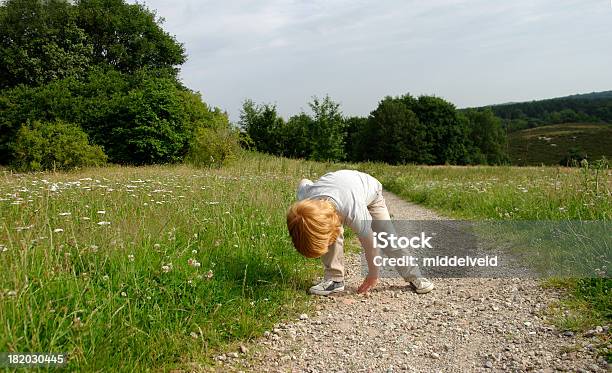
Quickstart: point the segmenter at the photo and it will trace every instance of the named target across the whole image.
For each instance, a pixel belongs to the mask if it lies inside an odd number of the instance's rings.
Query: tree
[[[125,73],[133,73],[142,68],[170,71],[176,77],[177,67],[185,62],[186,57],[183,45],[161,28],[162,20],[142,4],[129,4],[123,0],[80,0],[73,4],[65,0],[7,0],[0,7],[0,89],[22,84],[36,86],[67,77],[82,77],[91,68],[97,66],[107,66]]]
[[[587,156],[586,152],[577,147],[570,147],[567,151],[563,158],[559,161],[559,165],[567,167],[577,167],[581,165],[583,161],[588,160],[588,156]]]
[[[462,124],[457,115],[457,111],[454,105],[447,101],[437,97],[431,96],[420,96],[417,100],[409,95],[406,95],[401,98],[405,105],[416,114],[420,122],[426,126],[426,138],[425,143],[431,146],[431,159],[430,164],[458,164],[465,163],[466,157],[466,150],[467,134],[466,129]]]
[[[313,116],[308,133],[310,139],[311,149],[311,158],[320,161],[330,161],[343,159],[344,155],[344,139],[345,135],[344,128],[344,121],[340,109],[340,105],[332,100],[328,95],[322,100],[316,97],[309,103]]]
[[[492,110],[488,109],[480,111],[471,109],[465,111],[463,114],[466,120],[466,125],[468,129],[469,149],[469,153],[470,163],[502,164],[508,161],[505,147],[506,143],[506,135],[501,123],[501,119],[495,116]]]
[[[256,150],[266,153],[273,154],[280,154],[282,151],[282,133],[284,125],[284,121],[277,113],[275,105],[269,104],[257,105],[251,100],[245,100],[241,109],[239,125],[248,135],[253,142]]]
[[[498,105],[494,105],[489,107],[496,115],[500,117],[509,131],[515,131],[527,128],[531,128],[549,124],[573,122],[603,122],[612,123],[612,91],[605,92],[596,92],[588,94],[576,95],[535,101]]]
[[[369,130],[367,117],[359,117],[356,116],[345,118],[345,156],[348,161],[359,162],[367,159],[365,157],[368,152],[366,141],[369,139],[368,130]]]
[[[120,71],[131,73],[141,68],[166,69],[173,69],[187,61],[183,45],[177,42],[175,38],[163,30],[161,26],[163,19],[156,18],[156,14],[141,3],[129,4],[124,0],[77,0],[76,9],[78,15],[77,22],[80,28],[84,30],[92,44],[94,64],[107,64]]]
[[[417,163],[430,163],[431,157],[430,148],[426,141],[426,128],[417,117],[405,104],[402,99],[386,97],[370,115],[368,123],[369,130],[363,133],[366,137],[364,156],[365,160],[381,161],[392,164]]]
[[[312,146],[311,145],[311,140],[309,137],[309,130],[312,126],[312,118],[305,113],[302,112],[289,118],[289,119],[283,128],[282,139],[282,155],[294,158],[310,158]]]
[[[124,74],[114,70],[93,69],[82,79],[71,77],[59,80],[37,87],[21,86],[2,91],[0,98],[0,158],[4,164],[11,161],[10,143],[14,141],[16,132],[22,124],[31,121],[65,121],[79,125],[87,134],[94,144],[102,146],[112,162],[128,164],[144,164],[174,162],[180,161],[188,152],[191,139],[198,128],[213,126],[218,115],[201,101],[200,96],[179,86],[174,78],[141,69],[137,74]]]
[[[184,87],[177,78],[177,66],[185,62],[185,53],[182,45],[161,28],[162,20],[142,4],[130,4],[123,0],[6,0],[0,6],[0,163],[8,165],[15,157],[12,146],[23,123],[46,123],[67,122],[80,127],[94,144],[103,147],[111,162],[134,164],[174,162],[182,160],[190,149],[195,135],[217,133],[200,129],[214,127],[221,116],[218,110],[212,110],[202,101],[200,96]]]
[[[62,0],[7,0],[0,7],[0,67],[0,89],[11,87],[21,84],[36,86],[58,79],[71,76],[80,76],[86,71],[93,58],[93,48],[89,42],[90,38],[78,24],[77,13],[72,5]]]

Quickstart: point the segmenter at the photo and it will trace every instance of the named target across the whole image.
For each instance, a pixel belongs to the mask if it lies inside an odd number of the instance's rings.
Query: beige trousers
[[[339,236],[334,244],[330,245],[326,254],[322,256],[322,261],[325,268],[325,280],[343,281],[345,273],[344,268],[344,245],[343,228],[341,227]],[[390,216],[381,190],[379,191],[376,199],[367,207],[373,221],[390,221]],[[410,281],[417,277],[421,277],[418,267],[396,267],[396,269],[403,278]],[[408,254],[405,250],[389,252],[385,249],[385,254],[390,257],[397,257]],[[387,227],[385,230],[389,231]]]

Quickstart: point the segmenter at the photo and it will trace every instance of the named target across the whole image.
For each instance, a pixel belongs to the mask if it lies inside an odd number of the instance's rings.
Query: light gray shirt
[[[368,174],[352,170],[341,170],[325,174],[314,182],[304,179],[298,187],[297,194],[297,200],[323,198],[328,197],[336,206],[338,212],[344,224],[348,226],[357,234],[361,237],[366,237],[370,235],[370,225],[372,218],[367,208],[378,196],[382,189],[381,183],[376,179]]]

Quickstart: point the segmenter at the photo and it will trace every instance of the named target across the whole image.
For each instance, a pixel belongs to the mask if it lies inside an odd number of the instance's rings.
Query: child
[[[390,217],[382,193],[382,185],[378,180],[367,174],[350,170],[342,170],[325,174],[315,182],[305,179],[300,181],[297,192],[297,202],[291,206],[287,214],[287,225],[295,248],[304,256],[310,258],[321,257],[325,271],[324,281],[310,288],[311,294],[324,295],[344,291],[343,224],[349,226],[359,237],[361,245],[364,249],[368,267],[368,274],[357,291],[363,294],[377,285],[379,269],[373,262],[377,253],[373,243],[372,222],[390,221]],[[421,275],[417,267],[404,266],[395,268],[404,279],[413,285],[417,293],[429,293],[435,286]],[[388,257],[399,257],[409,255],[405,250],[388,248],[383,250]]]

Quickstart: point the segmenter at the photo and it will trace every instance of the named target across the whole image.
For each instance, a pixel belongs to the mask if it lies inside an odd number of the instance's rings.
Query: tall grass
[[[412,166],[388,166],[376,164],[363,164],[360,168],[377,176],[388,189],[409,200],[437,210],[457,218],[476,219],[527,220],[612,220],[612,171],[603,165],[579,168],[543,167],[495,167],[491,166],[459,167],[446,166],[434,167]]]
[[[579,168],[543,167],[454,167],[390,166],[378,164],[365,164],[358,166],[363,170],[377,176],[387,188],[406,199],[440,211],[450,217],[474,220],[579,220],[583,220],[612,221],[612,171],[604,161],[593,165],[586,164]],[[562,302],[566,309],[558,312],[556,322],[562,328],[576,331],[612,322],[612,278],[566,279],[550,279],[544,284],[564,289],[567,297]],[[605,268],[611,266],[608,262],[600,264]],[[612,253],[608,252],[604,257],[609,259]]]
[[[344,168],[358,168],[378,176],[386,187],[406,198],[457,217],[503,219],[611,219],[610,170],[588,171],[551,168],[439,167],[333,164],[299,161],[248,153],[230,166],[219,170],[197,169],[188,166],[112,167],[57,174],[45,173],[18,175],[4,171],[0,177],[0,290],[0,351],[68,352],[70,370],[98,370],[196,369],[209,363],[211,355],[237,341],[255,337],[280,320],[290,318],[310,307],[306,291],[319,267],[318,261],[307,261],[295,252],[287,235],[284,216],[287,207],[294,199],[296,181],[304,177],[314,179],[327,171]],[[602,293],[595,293],[586,299],[601,299]]]
[[[162,369],[206,364],[212,353],[232,342],[256,336],[279,320],[291,317],[309,306],[306,291],[319,266],[316,261],[306,261],[294,251],[286,233],[283,213],[294,197],[296,183],[302,177],[316,177],[326,165],[249,156],[229,168],[215,171],[194,169],[186,166],[112,167],[60,174],[46,173],[16,175],[4,172],[0,186],[0,266],[0,351],[66,352],[70,357],[69,369],[105,371],[120,369],[141,371],[150,368]]]

